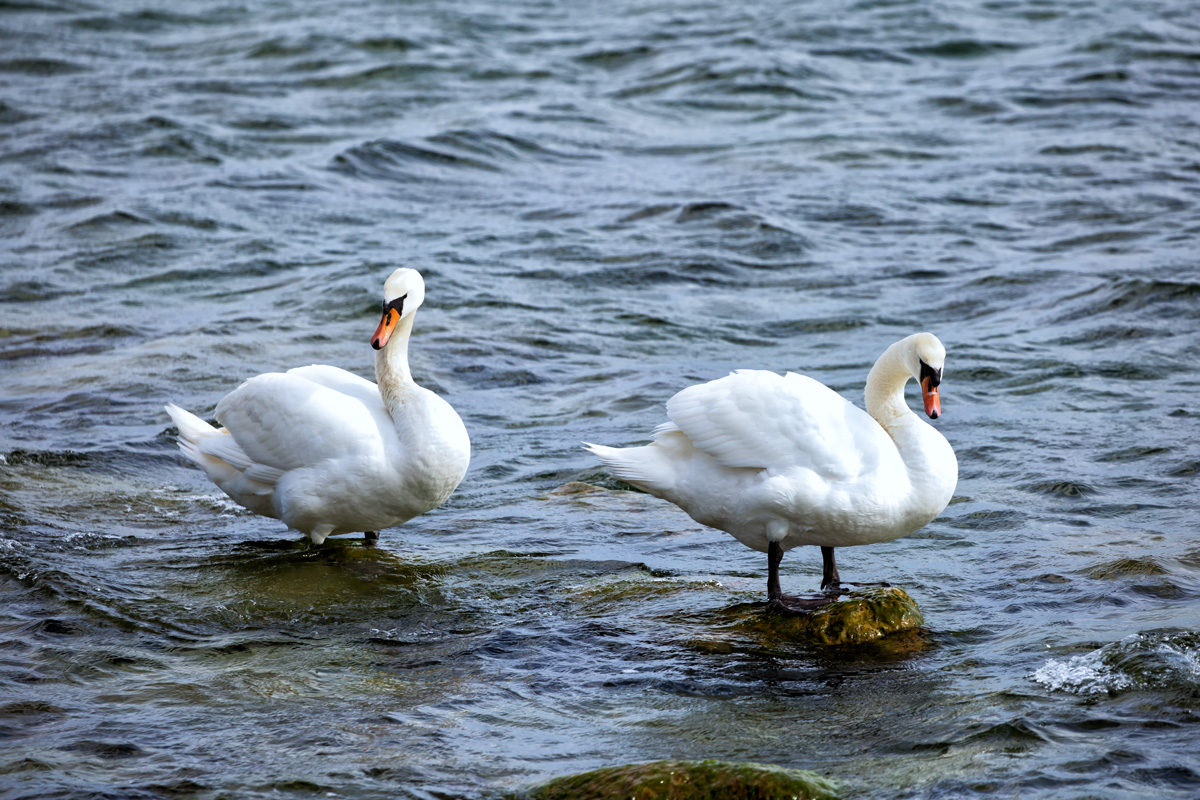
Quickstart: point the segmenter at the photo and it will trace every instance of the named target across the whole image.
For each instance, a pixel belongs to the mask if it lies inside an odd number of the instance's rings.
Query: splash
[[[1098,694],[1113,694],[1131,690],[1152,690],[1181,688],[1193,691],[1200,688],[1200,633],[1185,632],[1135,634],[1090,652],[1062,660],[1052,659],[1032,674],[1031,678],[1052,691],[1065,691],[1083,695]]]

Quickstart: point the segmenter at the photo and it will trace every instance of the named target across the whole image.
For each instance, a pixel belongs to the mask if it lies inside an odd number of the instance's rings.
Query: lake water
[[[19,798],[492,797],[578,770],[662,758],[746,760],[816,770],[863,798],[1194,798],[1200,796],[1200,377],[1200,5],[1162,0],[797,3],[628,2],[249,2],[187,6],[155,0],[0,2],[0,783],[0,796]],[[895,542],[838,551],[843,578],[898,583],[920,603],[928,629],[916,641],[823,652],[730,632],[728,609],[764,598],[766,558],[651,496],[618,490],[579,442],[644,443],[674,391],[742,367],[805,371],[859,402],[868,367],[888,343],[919,329],[937,333],[949,350],[938,428],[956,448],[961,472],[955,501],[925,530]],[[457,407],[473,436],[473,466],[450,502],[365,546],[358,536],[312,548],[275,521],[241,512],[178,455],[162,404],[171,400],[204,416],[246,376],[318,362],[369,375],[383,279],[400,265],[420,268],[429,286],[410,352],[416,377]],[[812,591],[821,578],[817,548],[799,548],[783,559],[784,590]]]

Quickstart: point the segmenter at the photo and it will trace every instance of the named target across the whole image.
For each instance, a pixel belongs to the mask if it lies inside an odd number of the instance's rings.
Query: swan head
[[[423,302],[425,291],[424,281],[419,272],[410,268],[399,268],[390,275],[384,285],[383,316],[371,340],[374,349],[379,350],[386,345],[393,332],[402,319],[410,317]]]
[[[946,352],[944,346],[937,337],[930,333],[923,332],[915,334],[907,338],[907,366],[920,385],[926,414],[932,419],[937,419],[941,415],[939,392],[939,387],[942,379]]]

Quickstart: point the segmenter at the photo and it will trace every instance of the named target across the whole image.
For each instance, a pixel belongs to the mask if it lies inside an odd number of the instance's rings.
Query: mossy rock
[[[817,644],[828,645],[860,644],[898,633],[917,629],[924,624],[923,617],[915,601],[900,587],[870,587],[851,592],[845,600],[837,600],[819,608],[807,616],[793,618],[803,626],[803,636]]]
[[[542,499],[554,497],[575,497],[603,493],[607,491],[604,487],[594,485],[590,483],[579,481],[570,481],[546,493]]]
[[[877,641],[893,635],[918,631],[925,622],[915,601],[900,587],[869,587],[855,590],[839,599],[831,601],[810,612],[795,616],[785,615],[759,604],[738,606],[723,613],[731,618],[725,629],[741,636],[748,636],[762,643],[783,642],[823,646],[858,645]],[[721,641],[708,648],[703,642],[693,643],[702,650],[720,649]]]
[[[555,779],[524,794],[526,800],[830,800],[838,797],[837,784],[813,772],[761,764],[704,760],[700,761],[661,761],[604,768],[576,775]]]

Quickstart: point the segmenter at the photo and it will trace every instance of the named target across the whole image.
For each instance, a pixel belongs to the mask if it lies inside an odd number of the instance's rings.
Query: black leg
[[[783,549],[777,541],[770,541],[768,552],[768,601],[780,601],[782,597],[779,574],[779,567],[783,554]]]
[[[373,544],[378,542],[380,535],[378,531],[365,531],[364,534],[365,541],[369,544]]]
[[[821,590],[840,588],[840,578],[837,569],[833,547],[822,546],[821,549],[823,561],[823,578],[821,586]]]
[[[834,555],[834,548],[822,546],[823,566],[823,579],[821,588],[829,594],[840,595],[843,585],[864,587],[871,586],[888,587],[892,585],[887,582],[864,583],[850,582],[843,584],[840,579]]]
[[[806,615],[830,601],[829,595],[807,596],[784,595],[781,590],[779,571],[779,567],[784,551],[780,543],[771,540],[768,549],[768,608],[783,615],[794,616]]]

